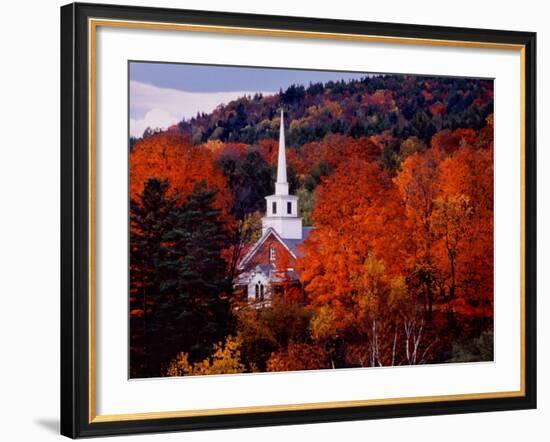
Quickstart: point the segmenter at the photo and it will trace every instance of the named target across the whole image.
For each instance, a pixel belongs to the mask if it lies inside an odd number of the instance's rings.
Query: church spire
[[[289,188],[287,180],[286,159],[285,144],[284,123],[283,110],[281,110],[280,127],[279,145],[278,156],[277,175],[277,179],[275,185],[275,195],[289,195]]]
[[[275,193],[265,197],[266,201],[266,215],[262,219],[262,234],[265,235],[272,229],[283,239],[291,239],[302,240],[302,218],[298,216],[298,197],[294,195],[289,195],[289,185],[287,179],[284,126],[284,116],[281,109],[279,148],[278,152],[277,177],[275,184]]]

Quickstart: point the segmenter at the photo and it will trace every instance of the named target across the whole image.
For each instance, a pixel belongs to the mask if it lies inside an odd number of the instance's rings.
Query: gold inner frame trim
[[[525,79],[525,46],[520,44],[503,44],[499,43],[384,36],[257,28],[150,22],[89,18],[88,23],[88,42],[89,146],[89,230],[88,234],[89,242],[89,367],[89,404],[88,417],[89,423],[93,423],[189,417],[231,415],[264,412],[273,412],[387,405],[408,404],[449,401],[473,400],[520,397],[525,396],[525,207],[525,110],[526,106]],[[294,404],[272,405],[226,408],[101,415],[96,415],[96,287],[95,283],[96,267],[96,220],[95,216],[96,196],[96,32],[99,26],[107,27],[170,31],[178,31],[255,36],[296,38],[411,45],[453,47],[517,51],[520,53],[520,165],[521,169],[520,198],[521,221],[520,234],[520,390],[513,391],[391,398]]]

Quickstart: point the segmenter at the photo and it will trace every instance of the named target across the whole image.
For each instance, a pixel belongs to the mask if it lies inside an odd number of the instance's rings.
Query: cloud
[[[154,129],[159,128],[165,129],[178,121],[176,117],[168,112],[161,109],[156,108],[147,112],[143,118],[139,119],[130,118],[130,135],[136,137],[141,137],[144,131],[149,127]]]
[[[184,118],[188,119],[200,112],[210,113],[219,105],[246,95],[254,95],[255,91],[206,92],[190,92],[167,88],[163,88],[135,81],[130,81],[130,136],[141,137],[147,127],[164,129],[180,121]],[[260,92],[265,95],[273,94],[273,92],[265,92]]]

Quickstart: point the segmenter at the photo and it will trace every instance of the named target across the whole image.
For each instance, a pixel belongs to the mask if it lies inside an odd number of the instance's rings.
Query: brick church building
[[[289,193],[289,186],[287,179],[283,111],[281,117],[277,171],[277,177],[275,185],[275,193],[266,197],[266,214],[262,219],[262,236],[241,260],[238,265],[239,275],[234,282],[235,287],[243,289],[249,304],[261,305],[269,305],[273,296],[277,294],[283,294],[283,287],[300,286],[299,276],[295,269],[296,260],[299,255],[298,246],[306,239],[312,227],[302,227],[302,218],[298,216],[298,197]]]

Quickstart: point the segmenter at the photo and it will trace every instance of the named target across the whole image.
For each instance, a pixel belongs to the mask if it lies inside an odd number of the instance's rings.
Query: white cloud
[[[156,128],[166,128],[178,121],[176,117],[168,112],[161,109],[156,108],[147,112],[143,118],[139,119],[130,118],[130,136],[141,137],[147,127]]]
[[[200,112],[208,113],[214,110],[217,106],[245,95],[253,95],[255,91],[205,92],[189,92],[155,86],[135,81],[130,81],[130,115],[142,115],[142,117],[130,118],[130,136],[141,137],[147,127],[164,129],[180,121],[184,118],[188,119]],[[261,92],[266,96],[274,92]]]

